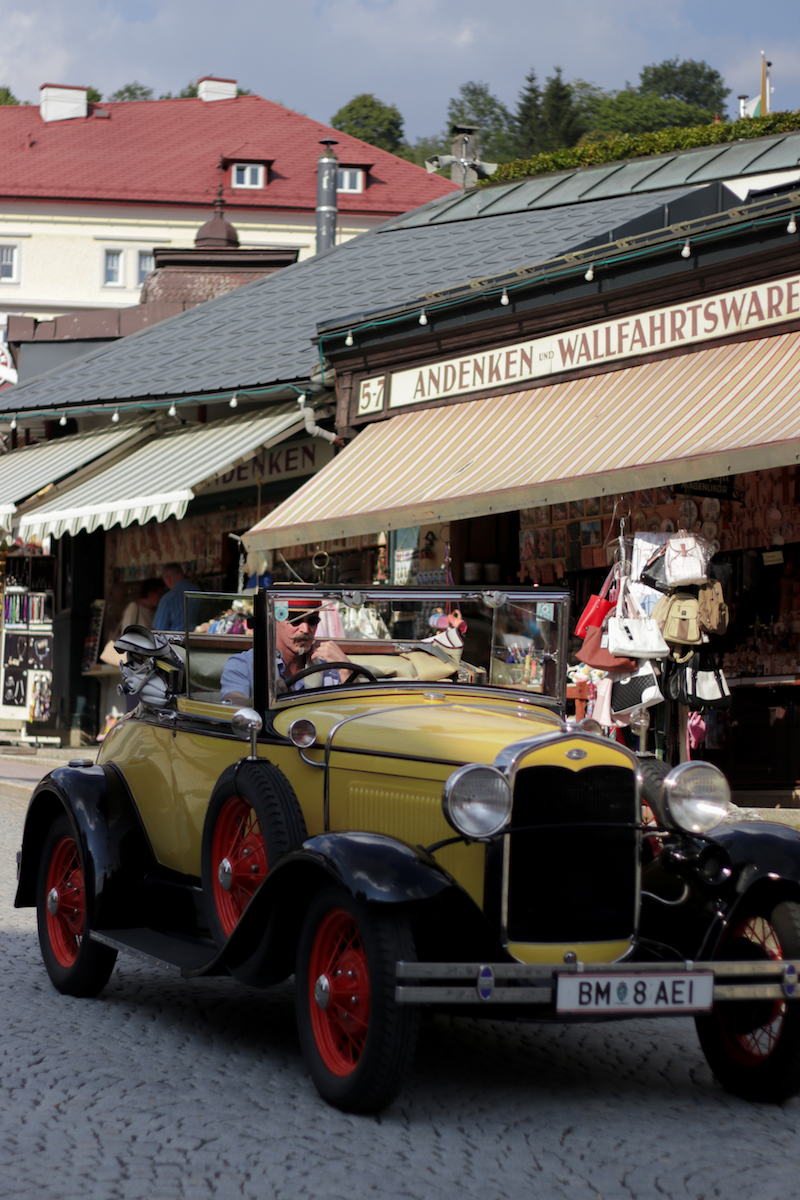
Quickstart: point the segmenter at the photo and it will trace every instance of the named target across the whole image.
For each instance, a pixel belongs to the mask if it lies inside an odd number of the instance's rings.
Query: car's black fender
[[[481,910],[460,886],[431,856],[385,835],[365,832],[327,833],[311,837],[272,868],[231,935],[214,959],[198,971],[185,971],[188,976],[218,972],[222,966],[236,973],[245,966],[249,983],[265,985],[286,977],[293,972],[296,946],[305,913],[315,893],[334,882],[355,897],[370,903],[403,904],[425,915],[425,926],[455,947],[460,941],[455,931],[460,929],[473,938],[473,945],[492,946],[494,953],[506,958],[497,938],[492,938]],[[254,963],[267,923],[271,925],[268,962]],[[452,920],[457,911],[461,921]]]
[[[47,832],[54,820],[64,812],[68,815],[81,850],[87,885],[88,921],[91,928],[111,928],[145,924],[141,910],[141,883],[156,864],[134,803],[121,776],[112,766],[58,767],[40,781],[33,793],[26,816],[14,907],[35,907],[38,869]]]

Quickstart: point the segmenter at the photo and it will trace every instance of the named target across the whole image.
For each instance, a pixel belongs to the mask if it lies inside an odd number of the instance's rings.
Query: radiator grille
[[[574,771],[558,767],[543,766],[521,769],[516,778],[509,852],[507,930],[509,941],[549,943],[621,940],[631,935],[635,926],[636,882],[638,855],[636,829],[602,828],[616,822],[634,823],[638,820],[634,772],[622,767],[600,766]]]

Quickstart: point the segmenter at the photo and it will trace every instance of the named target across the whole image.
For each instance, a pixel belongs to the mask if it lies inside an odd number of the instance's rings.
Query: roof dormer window
[[[265,168],[263,164],[235,163],[232,169],[232,187],[237,188],[260,189],[265,186]]]
[[[362,168],[353,168],[345,167],[338,170],[338,176],[337,191],[341,193],[362,193],[364,190],[365,172]]]

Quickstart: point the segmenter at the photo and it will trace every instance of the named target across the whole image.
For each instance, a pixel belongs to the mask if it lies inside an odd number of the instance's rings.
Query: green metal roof
[[[580,168],[500,185],[479,188],[441,198],[389,224],[383,229],[398,229],[441,224],[475,218],[559,207],[680,187],[702,186],[715,181],[743,179],[773,172],[800,169],[800,131],[726,144],[718,144],[655,156]]]

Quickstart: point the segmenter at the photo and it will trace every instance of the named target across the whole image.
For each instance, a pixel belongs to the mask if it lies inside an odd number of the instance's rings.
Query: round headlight
[[[730,787],[724,775],[715,765],[702,762],[688,762],[679,765],[669,772],[664,781],[664,802],[670,819],[678,829],[688,833],[703,834],[716,827],[730,813]]]
[[[488,837],[498,832],[509,821],[512,805],[512,794],[505,776],[494,767],[479,765],[466,765],[454,772],[445,783],[442,798],[443,811],[447,820],[457,832],[471,838]]]

